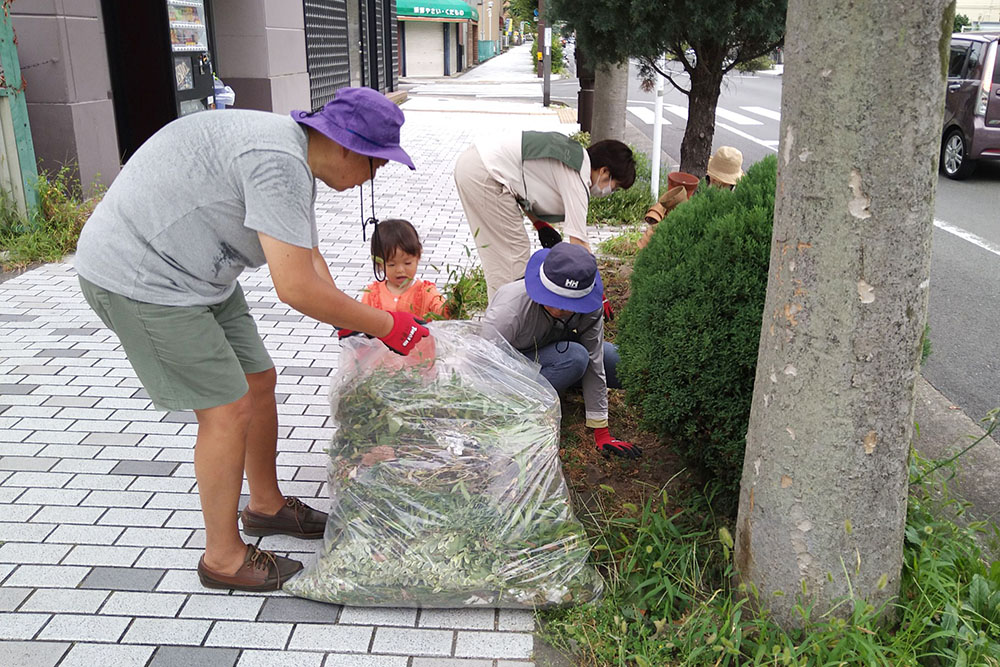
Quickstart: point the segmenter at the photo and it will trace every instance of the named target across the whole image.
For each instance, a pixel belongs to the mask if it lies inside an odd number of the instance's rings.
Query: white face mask
[[[613,191],[612,180],[609,175],[608,183],[604,187],[599,186],[600,178],[599,176],[598,181],[591,185],[590,190],[591,196],[599,198],[609,196]]]

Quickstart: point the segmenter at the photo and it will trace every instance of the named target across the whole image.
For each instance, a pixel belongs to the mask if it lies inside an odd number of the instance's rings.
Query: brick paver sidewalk
[[[530,612],[343,608],[275,594],[235,594],[201,588],[195,570],[205,540],[192,463],[195,426],[192,413],[154,412],[113,336],[101,326],[80,295],[72,262],[44,266],[0,284],[0,542],[0,665],[6,667],[166,665],[378,667],[525,667],[531,664],[534,620]],[[376,180],[377,214],[411,219],[426,244],[421,276],[443,284],[448,267],[468,263],[475,253],[451,177],[455,158],[476,134],[519,129],[576,129],[560,123],[556,114],[442,113],[415,109],[407,112],[403,143],[418,164],[416,173],[394,164],[383,169]],[[338,344],[331,328],[303,317],[278,301],[265,269],[244,274],[242,281],[265,342],[277,365],[280,424],[278,468],[283,490],[324,509],[329,505],[325,477],[329,428],[328,389],[337,365]],[[322,248],[339,286],[356,295],[372,279],[367,247],[361,240],[358,192],[337,193],[321,188],[317,208]],[[310,561],[317,544],[288,538],[262,538],[260,546]]]

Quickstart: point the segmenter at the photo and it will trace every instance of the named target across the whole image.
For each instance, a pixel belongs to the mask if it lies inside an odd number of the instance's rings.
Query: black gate
[[[351,85],[350,72],[347,0],[304,0],[304,12],[307,59],[307,66],[310,82],[311,104],[313,110],[317,110],[334,98],[336,90]]]

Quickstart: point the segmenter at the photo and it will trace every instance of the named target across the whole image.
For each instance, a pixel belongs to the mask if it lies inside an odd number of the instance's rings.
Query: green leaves
[[[571,29],[577,31],[578,41],[600,62],[623,62],[631,57],[656,59],[664,52],[675,52],[681,58],[687,45],[699,51],[735,52],[738,62],[754,58],[783,38],[787,0],[718,0],[709,4],[698,0],[668,0],[654,2],[650,0],[551,0],[551,13],[557,19],[566,21]]]

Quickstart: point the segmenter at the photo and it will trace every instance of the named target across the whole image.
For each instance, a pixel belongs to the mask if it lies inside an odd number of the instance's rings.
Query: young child
[[[432,314],[447,318],[443,297],[432,282],[415,279],[422,251],[422,247],[417,231],[408,221],[400,219],[390,219],[379,223],[377,236],[372,236],[372,260],[385,271],[385,281],[374,281],[367,288],[361,301],[365,304],[388,312],[406,312],[425,320]]]

